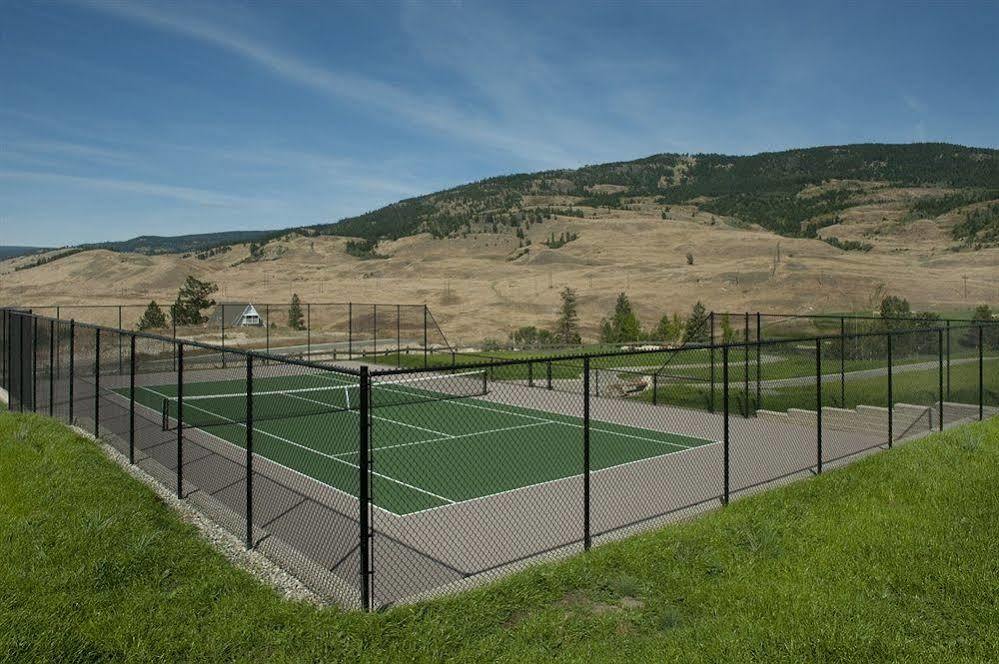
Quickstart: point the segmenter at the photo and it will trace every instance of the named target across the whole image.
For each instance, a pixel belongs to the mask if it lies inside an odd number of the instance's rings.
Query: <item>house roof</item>
[[[226,325],[230,325],[235,326],[241,324],[243,316],[251,309],[258,315],[262,323],[264,323],[263,316],[251,303],[224,303],[216,306],[209,319],[209,324],[215,323],[217,324],[224,319]]]

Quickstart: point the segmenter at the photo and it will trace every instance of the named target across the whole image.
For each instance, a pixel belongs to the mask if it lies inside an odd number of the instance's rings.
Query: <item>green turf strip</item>
[[[381,407],[372,410],[373,501],[378,507],[402,515],[577,475],[582,472],[582,419],[475,399],[458,399]],[[335,391],[297,392],[298,396],[261,394],[274,391],[312,389],[320,385],[314,376],[286,376],[254,379],[254,451],[260,455],[352,495],[358,495],[358,412],[343,410]],[[703,445],[713,441],[593,420],[591,427],[591,467],[594,471]],[[193,400],[184,403],[184,419],[206,433],[242,447],[246,436],[243,398],[216,400]],[[185,396],[239,394],[243,381],[211,381],[185,384]],[[165,397],[176,395],[175,385],[137,388],[136,402],[159,413]],[[170,417],[176,418],[176,403],[170,402]],[[300,405],[314,412],[299,414]]]

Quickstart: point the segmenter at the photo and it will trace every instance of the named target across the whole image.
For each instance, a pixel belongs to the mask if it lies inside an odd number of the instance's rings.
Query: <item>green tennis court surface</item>
[[[580,418],[455,395],[477,389],[481,379],[476,373],[454,377],[434,377],[426,382],[372,383],[372,499],[375,505],[398,515],[411,514],[581,474],[583,424]],[[253,405],[254,453],[357,497],[358,493],[359,421],[357,384],[333,375],[255,377]],[[198,430],[242,448],[246,440],[245,380],[213,380],[201,382],[185,382],[182,417],[186,431]],[[681,451],[714,441],[591,420],[591,467],[593,471]],[[136,387],[136,402],[164,417],[166,426],[176,427],[176,385]],[[128,397],[128,388],[117,392]]]

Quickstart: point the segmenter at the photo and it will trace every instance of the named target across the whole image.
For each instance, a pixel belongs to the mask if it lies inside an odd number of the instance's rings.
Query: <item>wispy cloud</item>
[[[571,158],[562,147],[547,142],[537,136],[523,138],[505,128],[498,128],[486,118],[460,109],[445,98],[418,95],[376,79],[338,71],[315,64],[248,36],[207,21],[187,15],[182,16],[138,3],[123,3],[98,0],[81,0],[82,6],[87,7],[206,43],[262,67],[274,75],[336,100],[349,102],[396,117],[451,138],[513,153],[528,162],[545,165],[563,165]]]
[[[13,180],[64,185],[70,185],[172,199],[207,207],[225,207],[256,206],[273,202],[266,199],[237,196],[209,190],[122,179],[86,177],[70,175],[19,170],[0,170],[0,180]]]

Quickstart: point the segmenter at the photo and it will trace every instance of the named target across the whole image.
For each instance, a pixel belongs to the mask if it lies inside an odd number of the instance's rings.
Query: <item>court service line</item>
[[[482,435],[498,433],[503,433],[509,431],[552,424],[557,424],[554,422],[533,422],[528,424],[512,426],[511,427],[474,432],[464,434],[450,435],[444,438],[427,439],[423,440],[378,447],[373,447],[372,452],[374,453],[392,449],[439,442],[444,442],[452,440]],[[349,454],[353,454],[353,452],[347,452],[335,456],[343,456]]]
[[[254,431],[293,446],[329,459],[352,467],[360,470],[360,466],[339,458],[335,457],[261,429],[254,427]],[[457,502],[446,497],[410,484],[375,471],[369,470],[372,475],[428,495],[451,504]],[[184,404],[207,414],[227,421],[232,424],[247,429],[246,425],[216,413],[188,404]],[[147,387],[142,387],[162,397],[170,398],[157,391]],[[313,479],[323,482],[317,478]],[[178,426],[182,425],[178,421]]]
[[[372,415],[373,418],[386,422],[426,432],[447,438],[453,437],[447,433],[402,422],[380,416]],[[296,394],[286,393],[283,395],[324,406],[333,406],[330,404],[314,400]],[[347,411],[353,413],[353,409],[348,408]],[[342,412],[340,411],[331,411],[334,412]]]

